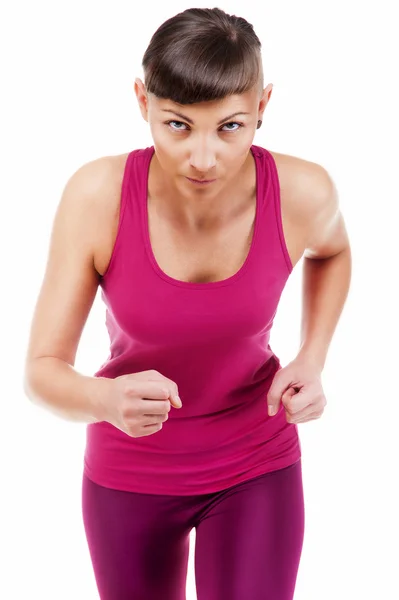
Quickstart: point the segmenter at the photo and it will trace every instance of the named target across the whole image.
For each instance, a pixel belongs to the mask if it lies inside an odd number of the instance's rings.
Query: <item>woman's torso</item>
[[[282,468],[299,460],[301,453],[296,424],[287,423],[283,408],[273,417],[267,417],[266,395],[280,363],[270,344],[270,336],[280,297],[293,267],[302,254],[307,235],[303,228],[309,208],[303,184],[312,180],[302,168],[307,166],[293,157],[278,156],[279,172],[273,154],[254,144],[251,149],[257,171],[242,171],[230,194],[220,193],[210,205],[213,209],[218,199],[225,208],[216,221],[208,210],[203,217],[192,218],[194,210],[183,219],[180,203],[166,191],[158,177],[150,177],[154,147],[134,150],[127,156],[108,157],[102,163],[98,210],[91,221],[91,227],[99,232],[93,253],[106,312],[106,323],[110,340],[109,355],[93,376],[111,378],[154,370],[176,383],[184,406],[178,411],[170,411],[167,424],[154,435],[133,438],[107,422],[90,423],[87,427],[85,473],[94,481],[104,486],[136,492],[184,495],[217,491],[263,473]],[[280,189],[285,203],[281,211]]]
[[[253,231],[256,203],[254,190],[255,170],[253,170],[247,183],[247,199],[243,198],[243,209],[238,217],[212,232],[204,229],[197,233],[180,229],[177,233],[168,224],[166,220],[160,221],[151,207],[151,188],[155,187],[149,177],[148,188],[148,218],[152,250],[160,268],[169,276],[182,281],[201,282],[221,281],[235,274],[244,263],[250,247]],[[297,218],[300,205],[299,190],[295,185],[296,179],[295,175],[300,172],[301,166],[310,163],[296,157],[270,151],[275,161],[279,178],[282,220],[286,245],[293,267],[300,260],[306,248],[307,228],[300,223],[307,222]],[[106,197],[99,205],[98,222],[100,226],[96,228],[96,246],[94,250],[93,262],[98,275],[103,275],[107,269],[115,243],[119,220],[121,188],[128,153],[107,157],[110,165]]]

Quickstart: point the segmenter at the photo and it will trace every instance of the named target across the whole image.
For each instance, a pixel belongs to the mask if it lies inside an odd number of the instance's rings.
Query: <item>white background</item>
[[[322,378],[328,403],[322,418],[300,425],[306,510],[306,532],[294,600],[399,599],[398,566],[398,392],[397,373],[398,307],[397,188],[398,142],[397,24],[394,2],[326,1],[248,1],[217,3],[219,7],[252,23],[262,43],[265,84],[274,83],[271,99],[253,143],[319,163],[327,169],[335,181],[352,246],[353,270],[351,289],[332,343]],[[32,404],[23,393],[23,366],[31,319],[44,272],[52,222],[64,185],[73,172],[84,163],[101,156],[122,153],[152,144],[148,125],[141,116],[133,88],[134,77],[143,78],[140,61],[153,32],[164,20],[191,6],[210,7],[214,4],[171,1],[164,5],[121,1],[37,2],[13,2],[1,15],[1,239],[1,419],[1,539],[2,569],[0,597],[9,600],[25,598],[95,600],[98,596],[81,516],[81,483],[86,424],[67,422]],[[299,342],[302,260],[295,268],[284,290],[270,343],[283,365],[295,357]],[[91,376],[108,355],[105,310],[98,294],[82,337],[75,368]],[[186,599],[196,599],[193,563],[194,531],[192,533]]]

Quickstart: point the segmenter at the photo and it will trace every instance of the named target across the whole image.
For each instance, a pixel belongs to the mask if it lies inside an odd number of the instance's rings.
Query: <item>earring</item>
[[[258,120],[257,125],[257,129],[258,129],[260,128],[262,124],[262,120]]]

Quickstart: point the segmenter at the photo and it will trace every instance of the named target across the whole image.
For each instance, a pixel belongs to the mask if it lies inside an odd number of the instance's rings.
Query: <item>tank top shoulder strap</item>
[[[143,217],[142,210],[142,204],[140,200],[143,194],[146,194],[147,179],[145,175],[147,171],[148,164],[153,152],[153,146],[142,149],[135,149],[129,152],[125,164],[120,194],[119,219],[117,232],[111,256],[106,270],[101,279],[103,285],[107,281],[113,272],[120,270],[122,264],[126,264],[125,253],[134,251],[133,245],[140,244],[141,240],[142,230],[141,221]]]
[[[289,275],[292,271],[293,267],[286,243],[284,234],[282,218],[281,190],[278,172],[275,160],[271,152],[265,148],[257,145],[252,145],[251,149],[257,162],[258,192],[260,196],[261,226],[263,233],[264,244],[268,244],[268,240],[277,242],[278,248],[284,259]],[[273,251],[277,251],[275,242]]]

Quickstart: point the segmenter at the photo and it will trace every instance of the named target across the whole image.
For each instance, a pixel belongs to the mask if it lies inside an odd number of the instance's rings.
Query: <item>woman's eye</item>
[[[173,120],[171,120],[166,123],[173,131],[186,131],[188,130],[180,127],[171,126],[172,122],[173,124],[184,125],[185,127],[185,123],[179,121]],[[242,123],[234,122],[229,122],[231,123],[227,123],[222,127],[226,127],[230,125],[235,125],[239,126],[234,129],[226,129],[223,131],[229,131],[234,132],[239,130],[243,125]]]
[[[233,122],[229,122],[231,123],[227,123],[222,127],[225,127],[229,125],[237,125],[239,126],[235,129],[230,129],[227,131],[236,131],[242,127],[242,125],[241,123]]]
[[[172,123],[176,123],[182,125],[184,125],[184,123],[177,121],[175,121],[171,120],[173,121],[169,121],[165,124],[170,125]],[[179,128],[171,127],[171,129],[178,130],[182,130]]]

